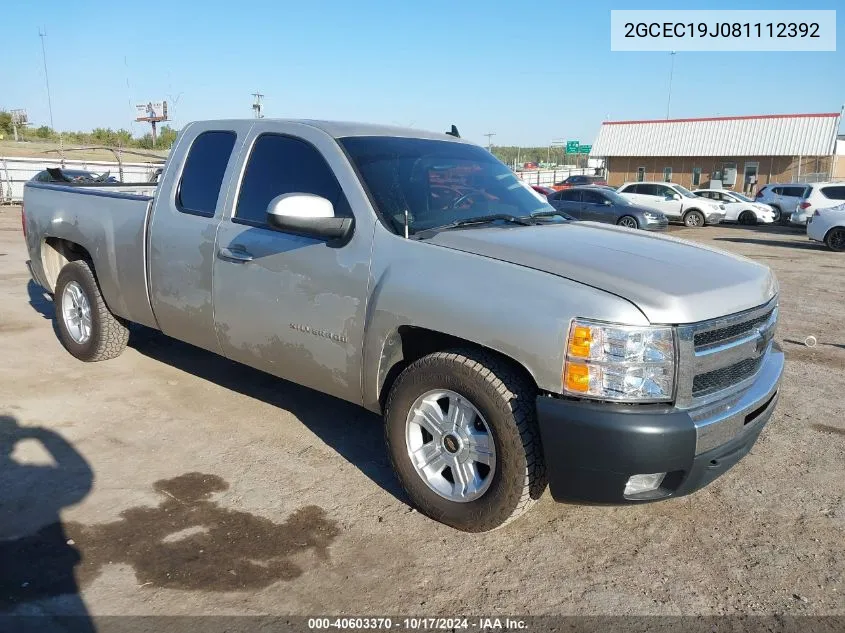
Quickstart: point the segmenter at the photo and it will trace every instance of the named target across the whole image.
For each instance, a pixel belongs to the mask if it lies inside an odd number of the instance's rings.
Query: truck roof
[[[387,125],[355,122],[302,119],[284,119],[264,118],[261,122],[274,122],[304,125],[319,129],[335,138],[340,138],[356,136],[384,136],[441,140],[466,143],[468,141],[443,133],[432,132],[415,128]],[[226,119],[220,120],[198,121],[194,124],[201,124],[205,127],[212,124],[220,125],[235,122],[253,121],[256,119]]]

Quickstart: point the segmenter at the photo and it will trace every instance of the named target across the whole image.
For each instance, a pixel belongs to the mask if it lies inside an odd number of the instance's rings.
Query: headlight
[[[659,402],[672,400],[675,369],[675,346],[672,328],[663,326],[643,327],[596,323],[582,319],[574,319],[570,327],[563,373],[563,387],[566,394],[576,396],[607,400],[638,402]]]
[[[643,215],[646,219],[651,220],[657,220],[661,217],[659,215],[648,211],[645,211]]]
[[[720,210],[724,211],[726,208],[724,204],[719,204],[718,206],[719,210]]]

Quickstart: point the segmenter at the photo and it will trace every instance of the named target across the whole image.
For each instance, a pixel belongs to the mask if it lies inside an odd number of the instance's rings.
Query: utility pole
[[[667,108],[667,112],[666,119],[668,120],[670,117],[671,93],[673,75],[674,63],[674,58],[676,54],[676,51],[670,51],[670,70],[668,91]]]
[[[46,54],[44,39],[47,35],[45,26],[43,33],[39,27],[38,34],[41,40],[43,62],[45,74],[45,78],[48,102],[48,106],[50,119],[50,127],[54,130],[54,126],[52,108],[50,91],[48,73],[47,69]]]
[[[495,133],[488,133],[484,134],[488,139],[488,151],[492,152],[492,140],[491,142],[492,137],[496,135]]]
[[[263,117],[262,111],[262,106],[261,99],[265,96],[257,91],[256,93],[252,93],[252,96],[255,98],[252,107],[254,114],[255,118],[259,119]]]

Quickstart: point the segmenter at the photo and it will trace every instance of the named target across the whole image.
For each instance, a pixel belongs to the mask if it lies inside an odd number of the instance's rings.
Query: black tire
[[[91,266],[86,260],[76,260],[65,265],[59,273],[54,294],[55,308],[59,337],[64,347],[77,359],[88,362],[107,360],[119,356],[127,345],[129,335],[128,322],[110,312],[104,301]],[[75,342],[69,333],[63,314],[64,289],[72,282],[76,282],[81,288],[90,305],[91,319],[91,333],[87,340],[82,343]]]
[[[828,231],[825,237],[825,243],[829,249],[835,252],[845,252],[845,228],[841,227],[834,227]]]
[[[738,222],[739,224],[748,226],[757,224],[756,214],[749,210],[745,210],[739,215]]]
[[[686,227],[693,228],[699,228],[705,226],[705,217],[699,210],[690,210],[685,213],[683,217],[683,222]]]
[[[636,218],[629,215],[624,215],[617,221],[617,225],[623,226],[627,226],[630,228],[639,228],[639,224]],[[633,225],[630,224],[632,221]]]
[[[542,494],[546,486],[546,473],[536,415],[536,388],[513,367],[493,354],[474,350],[454,350],[430,354],[409,365],[397,378],[389,393],[385,414],[387,446],[394,469],[405,491],[419,510],[431,518],[465,532],[484,532],[500,527],[526,512]],[[451,501],[433,491],[417,473],[408,454],[406,443],[406,423],[409,410],[419,396],[434,389],[449,389],[470,401],[486,421],[492,436],[496,452],[496,467],[489,488],[477,499],[467,502]]]

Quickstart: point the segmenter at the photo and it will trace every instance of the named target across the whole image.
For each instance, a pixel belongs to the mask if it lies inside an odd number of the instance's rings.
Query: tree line
[[[97,128],[89,132],[80,131],[72,132],[58,132],[47,126],[42,126],[35,128],[18,126],[18,135],[19,139],[30,141],[49,141],[58,142],[61,136],[62,142],[69,145],[102,145],[112,147],[139,148],[144,149],[169,149],[175,141],[178,131],[166,125],[159,128],[155,144],[150,132],[140,137],[134,137],[131,132],[125,129]],[[4,111],[0,111],[0,134],[8,138],[13,138],[13,130],[11,113]]]

